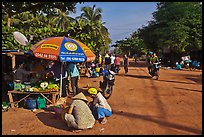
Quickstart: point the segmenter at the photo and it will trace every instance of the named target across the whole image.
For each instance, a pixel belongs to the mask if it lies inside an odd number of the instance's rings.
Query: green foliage
[[[8,2],[4,1],[3,3],[2,1],[2,13],[4,14],[8,14],[9,16],[10,17],[14,15],[28,11],[32,14],[38,14],[36,13],[45,14],[49,14],[47,15],[53,14],[53,9],[56,8],[57,8],[68,14],[70,12],[75,12],[75,7],[77,3],[78,2]]]
[[[78,17],[76,17],[75,24],[71,24],[72,27],[70,27],[70,36],[74,38],[79,40],[85,44],[93,51],[96,53],[106,50],[107,50],[107,48],[111,42],[111,40],[109,37],[108,29],[103,25],[105,23],[103,22],[102,24],[101,20],[102,14],[101,15],[102,10],[100,8],[96,8],[95,10],[95,5],[92,7],[82,7],[81,12],[82,10],[82,14]]]
[[[13,33],[14,31],[18,31],[22,33],[29,39],[32,34],[34,37],[32,43],[35,43],[45,38],[53,36],[62,36],[65,34],[66,28],[63,26],[64,24],[59,25],[55,26],[56,23],[53,21],[54,15],[51,14],[55,13],[52,11],[57,8],[59,9],[56,13],[60,13],[60,10],[67,13],[70,12],[74,12],[75,8],[76,2],[40,2],[36,3],[30,2],[2,2],[2,48],[7,49],[20,49],[29,50],[32,45],[31,43],[27,46],[23,46],[19,44],[15,41],[13,37]],[[59,14],[54,14],[58,17]]]
[[[124,40],[116,41],[116,44],[111,46],[115,47],[115,52],[131,55],[135,53],[146,53],[147,49],[156,52],[161,52],[165,48],[170,48],[172,52],[179,53],[194,51],[198,51],[202,49],[202,5],[198,2],[161,2],[157,4],[157,10],[153,14],[153,20],[149,21],[147,26],[144,26],[133,33],[130,38],[125,38]]]
[[[162,2],[157,4],[157,12],[156,10],[153,14],[154,20],[150,21],[148,25],[139,30],[139,37],[143,39],[146,46],[148,48],[152,50],[157,50],[162,49],[166,47],[170,48],[173,51],[181,53],[183,52],[187,52],[195,50],[200,50],[202,47],[201,42],[202,44],[202,4],[201,4],[197,2]]]
[[[138,37],[138,32],[133,32],[135,33],[132,33],[130,37],[123,40],[116,41],[116,44],[111,46],[116,47],[115,51],[114,52],[118,54],[126,54],[130,56],[131,56],[136,53],[138,54],[142,54],[146,51],[145,50],[143,43],[143,40]]]
[[[30,2],[17,2],[19,3],[11,2],[3,2],[2,5],[3,9],[2,10],[2,47],[5,49],[20,49],[29,50],[32,45],[45,38],[55,36],[63,36],[68,32],[70,37],[78,40],[82,42],[88,46],[92,50],[96,53],[97,52],[107,48],[111,41],[109,37],[108,29],[101,22],[101,13],[102,11],[94,6],[93,8],[84,8],[84,13],[88,10],[91,10],[94,18],[90,19],[91,18],[86,18],[87,14],[82,13],[81,17],[84,18],[78,18],[74,19],[68,16],[69,13],[75,11],[75,6],[77,2],[40,2],[36,3]],[[33,39],[29,45],[25,46],[20,45],[14,40],[13,33],[14,31],[18,31],[24,34],[27,38],[29,40],[32,34],[34,36]],[[9,23],[8,19],[12,19]]]

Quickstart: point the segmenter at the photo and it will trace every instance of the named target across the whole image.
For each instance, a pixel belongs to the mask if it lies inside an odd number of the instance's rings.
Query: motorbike
[[[115,73],[118,74],[119,74],[120,68],[121,67],[117,66],[115,68]]]
[[[113,91],[113,88],[115,80],[115,73],[113,71],[109,70],[110,71],[106,71],[104,75],[103,73],[103,82],[100,81],[100,87],[102,90],[102,94],[106,99],[110,98],[111,95]]]
[[[159,75],[159,66],[161,62],[155,62],[157,63],[153,63],[153,66],[151,70],[150,74],[153,78],[155,76],[158,81]]]

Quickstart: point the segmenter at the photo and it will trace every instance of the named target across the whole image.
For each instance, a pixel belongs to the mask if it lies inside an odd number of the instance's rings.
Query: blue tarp
[[[10,53],[19,52],[23,52],[23,53],[28,55],[32,55],[32,52],[28,51],[20,50],[2,50],[2,53]]]

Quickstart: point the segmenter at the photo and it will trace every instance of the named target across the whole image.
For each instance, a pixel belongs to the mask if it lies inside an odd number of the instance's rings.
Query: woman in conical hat
[[[65,121],[67,122],[67,126],[72,128],[79,129],[87,129],[92,128],[95,123],[95,121],[94,116],[93,116],[91,111],[86,102],[88,102],[87,97],[86,99],[85,95],[81,92],[79,93],[73,97],[72,98],[73,100],[67,113],[65,113]]]
[[[81,92],[80,93],[76,95],[73,97],[72,98],[73,100],[76,99],[74,100],[79,99],[86,101],[88,101],[84,94]]]

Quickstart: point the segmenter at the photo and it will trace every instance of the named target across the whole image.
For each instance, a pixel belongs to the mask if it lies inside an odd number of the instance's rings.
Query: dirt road
[[[55,118],[53,113],[39,109],[35,114],[29,110],[21,108],[15,111],[11,109],[7,112],[2,112],[2,135],[34,134],[41,135],[47,134],[56,135],[70,135],[74,134],[78,135],[89,134],[93,135],[108,134],[110,135],[115,134],[122,134],[150,135],[154,134],[161,135],[159,134],[167,135],[165,134],[193,135],[202,134],[202,81],[200,76],[201,72],[193,71],[170,70],[160,69],[160,76],[159,80],[154,80],[147,74],[147,70],[144,66],[144,62],[138,62],[135,66],[132,61],[130,65],[128,75],[124,76],[124,70],[122,67],[119,75],[116,76],[116,81],[113,94],[108,101],[112,107],[113,115],[109,117],[106,125],[102,125],[97,122],[93,128],[75,133],[71,132],[63,122]],[[99,82],[103,78],[92,78],[81,77],[79,85],[80,89],[88,84],[98,87]]]

